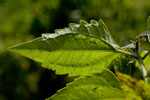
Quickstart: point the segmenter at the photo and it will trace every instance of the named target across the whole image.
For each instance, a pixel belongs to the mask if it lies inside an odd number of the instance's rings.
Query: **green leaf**
[[[121,49],[120,48],[115,42],[112,38],[108,30],[108,29],[102,20],[99,21],[99,22],[92,20],[90,24],[86,23],[88,22],[81,21],[80,24],[71,24],[70,23],[69,28],[66,28],[57,30],[56,29],[54,34],[42,34],[42,37],[40,37],[31,41],[15,46],[10,48],[11,51],[16,52],[20,54],[42,63],[43,67],[51,69],[56,71],[57,74],[69,74],[69,76],[86,75],[90,74],[94,72],[100,72],[105,68],[109,68],[109,66],[114,59],[120,54],[116,51]]]
[[[101,73],[97,73],[90,76],[85,76],[81,78],[81,77],[78,78],[73,82],[66,85],[68,86],[58,91],[56,94],[46,100],[124,100],[124,98],[125,98],[120,89],[119,81],[118,80],[113,73],[107,70],[105,70]]]
[[[120,85],[123,92],[126,97],[127,97],[126,100],[150,100],[150,84],[145,83],[143,80],[137,80],[133,78],[128,75],[119,73],[117,73],[117,75],[120,81]]]
[[[148,36],[149,44],[150,42],[150,15],[147,20],[147,26]]]
[[[117,57],[113,63],[113,64],[115,71],[115,72],[119,72],[123,73],[128,74],[130,75],[132,72],[132,68],[135,64],[134,59],[132,57],[124,55],[120,55],[120,57]]]

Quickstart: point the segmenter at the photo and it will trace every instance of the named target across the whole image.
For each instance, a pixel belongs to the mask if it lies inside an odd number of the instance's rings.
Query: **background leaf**
[[[133,69],[135,62],[133,58],[129,56],[122,55],[118,57],[117,57],[113,63],[115,70],[115,72],[118,72],[127,74],[131,75],[132,72],[133,74]]]
[[[120,3],[120,0],[0,0],[0,100],[43,100],[56,92],[60,88],[64,87],[67,78],[61,75],[56,75],[53,70],[48,70],[44,68],[41,68],[41,64],[33,61],[22,56],[11,53],[5,50],[10,46],[15,45],[32,39],[41,36],[41,33],[47,33],[51,32],[55,29],[66,27],[68,23],[73,22],[77,23],[81,19],[88,21],[91,19],[97,20],[101,18],[106,22],[112,35],[120,46],[123,46],[129,43],[129,41],[135,38],[139,34],[145,31],[145,23],[150,13],[150,5],[149,0],[122,0]],[[36,82],[27,81],[27,77],[32,77],[32,81],[36,80]],[[37,86],[37,91],[33,91],[35,86]],[[32,73],[36,73],[37,74],[32,76]],[[37,77],[39,80],[37,81]]]
[[[68,84],[67,87],[64,88],[58,91],[57,94],[56,94],[46,100],[124,100],[124,95],[123,95],[121,90],[120,89],[119,81],[118,80],[113,73],[107,70],[105,70],[101,73],[94,74],[90,76],[86,76],[81,78],[77,78],[74,82]]]
[[[43,67],[55,70],[57,74],[69,74],[69,76],[83,75],[87,75],[92,73],[95,72],[101,72],[103,68],[108,68],[111,62],[119,55],[121,55],[116,51],[120,48],[114,41],[109,33],[108,29],[102,20],[99,21],[99,22],[92,20],[90,24],[86,23],[88,22],[81,21],[80,24],[70,24],[68,28],[63,29],[55,31],[55,34],[43,34],[42,37],[33,40],[17,46],[10,48],[10,50],[21,54],[35,60],[35,61],[42,62],[43,66]]]
[[[117,75],[120,81],[121,87],[126,97],[127,97],[126,100],[150,100],[150,94],[149,96],[150,92],[150,85],[146,83],[142,80],[137,80],[125,74],[117,73]]]

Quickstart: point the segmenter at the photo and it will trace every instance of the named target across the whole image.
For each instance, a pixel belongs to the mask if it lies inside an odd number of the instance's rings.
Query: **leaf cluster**
[[[139,52],[140,42],[144,40],[150,41],[150,16],[147,22],[147,29],[146,33],[141,34],[135,38],[130,45],[124,47],[120,47],[113,39],[107,27],[102,20],[96,21],[92,20],[88,23],[84,21],[80,21],[80,24],[71,23],[68,28],[60,29],[55,30],[55,33],[48,33],[42,34],[42,37],[37,38],[33,40],[9,48],[10,51],[15,52],[34,60],[41,63],[44,68],[55,70],[58,75],[67,74],[71,77],[72,76],[79,76],[71,83],[70,83],[64,88],[60,90],[54,95],[47,100],[51,100],[93,100],[100,100],[104,99],[111,100],[124,100],[130,98],[130,100],[138,99],[136,100],[148,100],[149,98],[148,94],[150,92],[145,89],[149,86],[142,81],[138,82],[126,75],[118,74],[119,80],[117,78],[111,71],[111,65],[113,61],[118,58],[118,62],[114,63],[115,72],[119,71],[125,73],[130,74],[130,70],[132,66],[131,62],[134,62],[134,59],[138,61],[144,79],[147,83],[148,74],[147,70],[144,65],[145,63],[147,67],[147,61],[144,60],[150,52],[148,51],[145,56],[146,57],[141,57]],[[145,92],[140,96],[141,91]],[[123,50],[127,48],[131,50]],[[140,87],[144,84],[144,88]],[[130,91],[129,93],[126,91]]]

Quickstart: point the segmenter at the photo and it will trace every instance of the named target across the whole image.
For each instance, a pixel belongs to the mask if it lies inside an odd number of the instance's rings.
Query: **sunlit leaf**
[[[126,95],[126,100],[150,100],[150,94],[149,96],[150,92],[150,85],[146,83],[142,80],[137,80],[127,75],[119,73],[117,73],[117,75],[120,81],[121,89],[123,90],[125,97]]]
[[[91,20],[90,24],[86,22],[82,21],[78,24],[71,24],[70,23],[69,28],[66,28],[57,30],[56,29],[54,34],[42,34],[42,37],[40,37],[31,41],[15,46],[10,48],[10,50],[18,53],[30,58],[34,60],[42,63],[43,67],[51,69],[56,71],[57,74],[69,74],[69,76],[83,75],[87,75],[92,73],[95,72],[100,72],[105,68],[109,68],[110,63],[119,55],[117,51],[118,50],[120,50],[120,48],[115,42],[109,32],[108,29],[102,20],[98,22],[94,20]]]
[[[126,100],[123,98],[125,98],[121,90],[120,89],[120,85],[118,80],[112,72],[105,70],[101,73],[94,74],[90,76],[86,76],[81,78],[78,78],[73,82],[66,85],[68,86],[58,91],[56,94],[46,100]]]

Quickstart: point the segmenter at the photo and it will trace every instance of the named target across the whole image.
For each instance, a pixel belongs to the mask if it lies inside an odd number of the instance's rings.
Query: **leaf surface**
[[[94,72],[100,72],[105,68],[109,68],[110,63],[119,55],[116,51],[121,49],[120,48],[115,42],[109,32],[108,29],[102,20],[98,22],[94,20],[93,20],[89,23],[82,21],[78,24],[71,24],[70,23],[69,28],[66,28],[57,30],[56,29],[54,34],[46,33],[48,34],[42,34],[42,37],[40,37],[31,41],[15,46],[10,48],[11,51],[16,52],[20,54],[42,63],[43,67],[48,68],[54,70],[56,70],[56,74],[69,74],[69,76],[86,75],[88,75]]]
[[[119,56],[121,57],[117,57],[113,63],[113,65],[116,73],[117,72],[123,73],[131,75],[132,71],[132,68],[135,64],[134,59],[132,57],[124,55]]]
[[[150,92],[150,84],[145,83],[143,80],[137,80],[128,75],[120,73],[117,73],[117,75],[120,81],[120,85],[123,92],[126,97],[126,100],[150,100],[150,94],[149,96]]]
[[[66,85],[68,86],[58,91],[56,94],[46,100],[124,100],[124,98],[125,98],[120,89],[119,81],[118,80],[113,73],[107,70],[103,70],[103,72],[101,73],[97,73],[90,76],[85,76],[81,78],[81,77],[78,78],[73,82]]]

